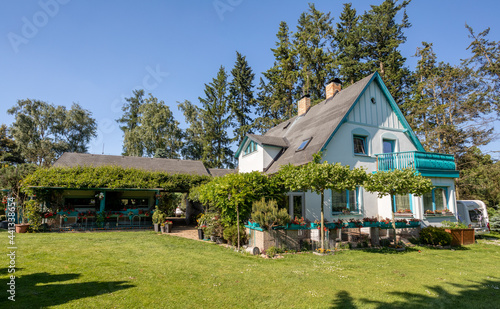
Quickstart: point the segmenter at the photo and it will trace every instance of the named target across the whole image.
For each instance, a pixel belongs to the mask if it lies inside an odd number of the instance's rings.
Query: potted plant
[[[161,223],[165,221],[165,214],[156,206],[155,210],[153,214],[152,219],[154,227],[154,231],[157,232],[159,232],[159,226]]]
[[[171,233],[173,222],[168,220],[164,222],[165,232],[166,233]]]
[[[165,222],[163,222],[164,223],[161,223],[160,227],[160,231],[163,235],[165,232]]]
[[[17,233],[26,233],[31,225],[32,230],[37,230],[41,224],[41,214],[40,209],[38,203],[34,200],[30,200],[25,203],[23,211],[23,219],[21,224],[16,224],[15,227]]]
[[[458,222],[442,221],[442,225],[444,226],[447,233],[451,234],[452,238],[451,245],[456,246],[474,244],[475,242],[475,230],[472,228],[468,228],[464,223]]]

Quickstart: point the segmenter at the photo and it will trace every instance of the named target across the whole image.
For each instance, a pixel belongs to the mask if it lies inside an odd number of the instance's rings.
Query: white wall
[[[242,150],[238,158],[239,166],[239,172],[243,173],[248,172],[254,171],[258,171],[262,172],[272,161],[282,149],[279,147],[257,145],[257,150],[249,154],[244,155],[244,150],[250,142],[250,139],[247,139],[247,142],[243,145]]]

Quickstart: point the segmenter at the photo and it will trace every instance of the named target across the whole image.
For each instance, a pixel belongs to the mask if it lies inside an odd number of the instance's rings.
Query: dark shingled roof
[[[235,169],[225,169],[209,168],[208,170],[211,175],[215,177],[217,177],[224,176],[224,175],[237,173],[237,170]]]
[[[374,74],[370,75],[339,92],[335,95],[310,108],[306,114],[301,116],[296,116],[288,120],[283,122],[267,131],[261,138],[284,139],[288,142],[289,146],[267,169],[266,173],[274,173],[278,171],[281,165],[285,165],[289,163],[296,165],[306,164],[312,160],[312,155],[321,150],[340,123],[372,78]],[[297,151],[297,149],[303,141],[308,139],[312,139],[303,151]]]
[[[101,166],[118,166],[126,168],[133,168],[142,169],[150,171],[159,171],[174,174],[189,174],[211,176],[201,161],[157,158],[139,157],[126,156],[102,155],[79,153],[65,153],[52,165],[55,167],[65,167],[88,166],[92,166],[96,167]]]
[[[284,148],[288,147],[289,145],[286,139],[286,138],[281,137],[269,136],[263,135],[265,136],[252,134],[247,134],[248,137],[258,143],[263,145],[267,145],[278,146]]]

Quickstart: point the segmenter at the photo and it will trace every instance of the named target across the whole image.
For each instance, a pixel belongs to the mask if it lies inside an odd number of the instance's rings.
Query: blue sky
[[[115,120],[120,117],[124,97],[131,97],[133,89],[143,88],[169,105],[176,119],[185,127],[183,115],[177,110],[177,101],[189,100],[198,105],[198,97],[203,95],[204,84],[210,82],[222,64],[228,72],[234,65],[236,50],[246,56],[257,77],[271,66],[274,60],[270,48],[274,47],[279,23],[285,20],[294,32],[300,13],[308,9],[307,1],[208,0],[188,1],[141,1],[51,0],[29,1],[3,0],[0,4],[0,123],[11,124],[14,119],[5,112],[20,99],[38,99],[58,105],[71,106],[72,102],[77,102],[92,112],[98,123],[98,137],[91,142],[89,153],[101,153],[104,145],[104,154],[119,155],[122,149],[122,134]],[[478,32],[490,26],[490,40],[500,41],[500,23],[497,15],[500,10],[500,1],[486,0],[476,2],[455,0],[413,0],[407,10],[412,27],[405,32],[408,40],[401,48],[409,67],[413,70],[417,60],[413,55],[422,41],[432,42],[439,60],[456,64],[469,56],[467,32],[464,26],[465,21]],[[314,1],[317,9],[326,12],[330,11],[337,22],[344,1]],[[383,1],[352,1],[359,14],[370,9],[370,4],[378,5]],[[500,141],[495,141],[483,150],[500,150]],[[496,133],[500,133],[500,123],[496,122]]]

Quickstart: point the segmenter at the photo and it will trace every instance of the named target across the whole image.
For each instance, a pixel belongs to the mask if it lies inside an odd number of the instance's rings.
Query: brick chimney
[[[311,105],[310,99],[310,95],[305,93],[298,103],[298,116],[300,116],[306,114],[309,109]]]
[[[337,78],[335,78],[326,85],[326,99],[328,99],[336,94],[336,92],[340,92],[341,90],[341,83],[339,79]]]

